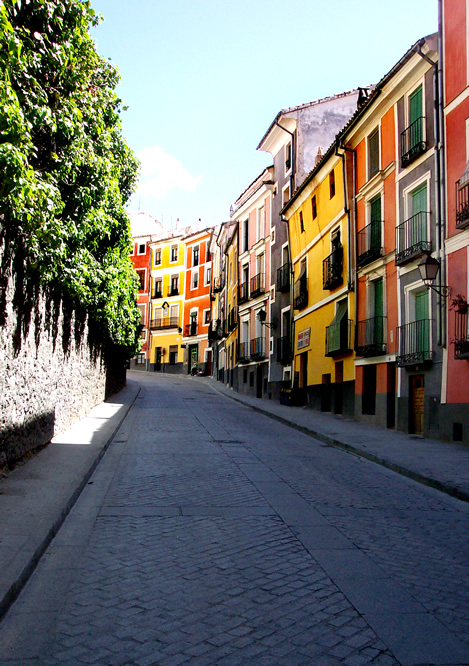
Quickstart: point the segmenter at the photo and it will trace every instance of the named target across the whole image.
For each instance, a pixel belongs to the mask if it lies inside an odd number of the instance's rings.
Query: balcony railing
[[[433,360],[434,354],[431,348],[430,343],[431,319],[423,319],[398,327],[398,352],[396,358],[396,362],[399,367],[414,365],[419,364]]]
[[[178,328],[179,324],[179,317],[162,317],[164,318],[159,318],[151,320],[150,324],[150,328],[154,330],[158,330],[174,328]]]
[[[190,324],[186,324],[184,330],[184,336],[187,337],[192,337],[197,335],[197,329],[198,331],[197,322],[191,322]]]
[[[396,251],[395,264],[402,264],[420,254],[431,251],[431,242],[429,236],[428,223],[429,213],[423,211],[414,215],[396,228]]]
[[[289,290],[290,286],[291,264],[287,262],[277,269],[277,284],[276,282],[277,291],[281,292],[285,292]]]
[[[352,321],[344,317],[340,321],[333,323],[326,328],[325,355],[330,356],[340,355],[352,351]]]
[[[169,287],[167,293],[167,297],[175,296],[179,295],[179,291],[178,287]]]
[[[323,260],[323,289],[331,290],[343,283],[342,273],[343,267],[343,249],[341,245],[331,253],[327,258]]]
[[[153,293],[153,298],[155,299],[159,299],[163,297],[162,291],[159,289],[155,289]]]
[[[233,308],[229,311],[228,315],[227,324],[227,330],[230,332],[236,328],[238,321],[238,315],[237,308]]]
[[[463,228],[469,225],[469,183],[460,188],[460,181],[457,181],[456,186],[456,228]]]
[[[249,286],[248,282],[243,282],[245,283],[240,284],[238,288],[238,302],[239,304],[247,302],[249,299]]]
[[[250,344],[250,352],[252,360],[259,360],[265,358],[265,338],[261,337],[257,337],[259,338],[251,339]]]
[[[220,292],[223,289],[225,282],[224,278],[225,277],[221,276],[215,279],[214,278],[213,287],[213,292],[216,293]]]
[[[260,273],[251,278],[250,283],[250,288],[251,298],[254,298],[261,294],[263,294],[265,290],[265,273]]]
[[[469,342],[468,319],[467,309],[465,312],[455,312],[455,338],[454,342],[455,346],[455,353],[454,355],[455,359],[469,359]]]
[[[382,245],[381,228],[382,230],[382,222],[374,220],[363,229],[358,232],[357,237],[357,249],[358,257],[357,261],[359,268],[382,256],[384,252]]]
[[[238,362],[241,363],[246,363],[250,361],[249,348],[249,343],[247,342],[240,342],[238,346]]]
[[[277,361],[283,364],[287,364],[291,361],[293,357],[291,345],[291,336],[284,336],[277,339]]]
[[[378,316],[357,322],[357,347],[356,351],[358,356],[368,357],[386,354],[387,350],[387,318],[383,316]]]
[[[402,168],[406,167],[421,154],[426,151],[427,146],[424,137],[424,131],[425,117],[422,116],[415,121],[401,133],[400,142],[401,164]]]

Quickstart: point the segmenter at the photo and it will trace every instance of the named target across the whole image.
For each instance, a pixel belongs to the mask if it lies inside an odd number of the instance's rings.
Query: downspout
[[[291,138],[291,163],[290,186],[290,198],[293,194],[295,186],[296,164],[296,149],[295,134],[291,132],[280,124],[277,119],[273,122],[282,130],[289,134]],[[291,253],[291,246],[289,234],[289,221],[281,216],[280,216],[279,220],[287,224],[287,236],[289,257],[290,269],[290,303],[293,304],[293,293],[294,283],[293,285],[294,272]],[[291,387],[293,387],[294,374],[294,354],[293,350],[294,340],[294,307],[292,307],[290,322],[290,341],[292,353],[292,359],[291,366],[292,370],[291,375]]]
[[[293,194],[295,185],[296,165],[296,151],[295,134],[291,132],[287,129],[281,125],[279,123],[277,119],[274,120],[275,124],[281,129],[287,133],[291,136],[291,147],[292,145],[291,154],[291,162],[290,189],[290,198]]]
[[[435,189],[436,207],[436,249],[441,268],[439,272],[438,281],[440,288],[445,281],[446,273],[446,260],[444,250],[444,219],[443,215],[444,197],[444,175],[443,144],[441,134],[441,129],[443,125],[442,101],[440,93],[440,83],[442,76],[441,61],[435,62],[424,53],[423,54],[420,43],[417,47],[417,53],[433,67],[434,89],[434,111],[435,145],[435,175],[436,185]],[[437,326],[437,345],[446,347],[446,332],[444,324],[445,308],[444,296],[438,293]],[[441,58],[441,15],[440,11],[439,22],[439,49]]]
[[[359,293],[357,281],[357,271],[352,267],[356,266],[355,247],[355,239],[357,214],[356,191],[356,150],[346,147],[343,136],[340,140],[336,140],[335,154],[340,157],[342,161],[344,200],[344,209],[347,214],[348,228],[348,289],[355,292],[355,319],[354,323],[355,333],[355,337],[357,332],[358,310],[358,303]],[[353,203],[353,217],[352,212],[348,204],[349,197],[347,186],[346,160],[345,153],[338,153],[339,149],[348,152],[352,154],[352,163],[353,167],[352,171],[353,187],[352,195]],[[352,265],[352,257],[354,261]]]

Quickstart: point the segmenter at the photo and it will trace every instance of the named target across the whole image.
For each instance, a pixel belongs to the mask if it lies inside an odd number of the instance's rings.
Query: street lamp
[[[438,274],[440,267],[440,263],[436,258],[432,257],[427,252],[425,256],[418,266],[422,280],[427,287],[433,290],[442,296],[449,297],[451,291],[451,287],[444,285],[436,286],[433,284]]]
[[[276,327],[272,324],[266,323],[266,318],[267,314],[265,310],[260,310],[257,314],[257,316],[261,324],[261,325],[265,326],[269,328],[274,328]]]

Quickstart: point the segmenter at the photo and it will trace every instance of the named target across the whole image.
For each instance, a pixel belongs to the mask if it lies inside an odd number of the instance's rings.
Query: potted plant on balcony
[[[465,296],[458,292],[454,298],[450,300],[449,309],[455,310],[455,311],[463,314],[467,313],[468,307],[468,303]]]

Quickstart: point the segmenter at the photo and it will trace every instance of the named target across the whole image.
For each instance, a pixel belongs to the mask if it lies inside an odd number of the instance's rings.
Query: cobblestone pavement
[[[142,376],[142,392],[90,482],[20,598],[0,626],[0,664],[152,664],[164,666],[226,664],[255,665],[469,664],[469,599],[468,506],[361,459],[328,446],[226,399],[193,378]]]

